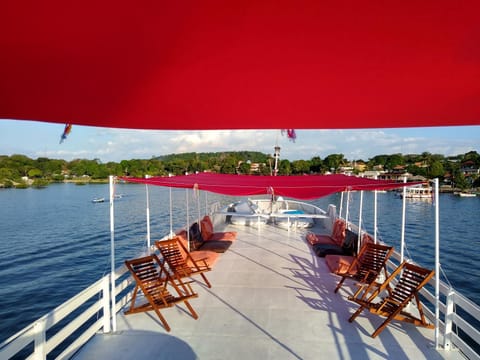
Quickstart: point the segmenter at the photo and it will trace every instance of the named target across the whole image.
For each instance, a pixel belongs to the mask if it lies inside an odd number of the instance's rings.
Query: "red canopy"
[[[126,181],[167,187],[195,189],[233,196],[248,196],[268,194],[306,200],[318,198],[337,192],[352,190],[350,191],[391,189],[405,186],[406,184],[393,181],[371,179],[338,174],[334,175],[277,176],[258,176],[204,173],[167,177],[133,178],[126,177],[121,179]],[[421,183],[408,183],[409,186]]]
[[[263,0],[230,1],[220,0],[192,1],[80,1],[48,0],[44,1],[2,1],[0,14],[0,118],[23,119],[108,127],[150,129],[188,129],[375,128],[480,124],[480,2],[476,0],[406,0],[400,1],[368,0],[305,1]]]

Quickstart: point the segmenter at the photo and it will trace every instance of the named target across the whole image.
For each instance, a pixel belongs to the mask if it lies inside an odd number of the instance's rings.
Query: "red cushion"
[[[213,234],[213,227],[210,218],[206,219],[206,217],[204,217],[200,223],[202,237],[204,241],[210,240]]]

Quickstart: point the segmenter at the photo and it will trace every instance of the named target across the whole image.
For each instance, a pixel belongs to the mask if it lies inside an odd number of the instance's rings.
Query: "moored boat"
[[[422,199],[429,200],[433,199],[433,191],[431,186],[414,186],[410,187],[405,187],[404,192],[400,192],[400,196],[403,198],[410,199]]]
[[[457,195],[461,197],[476,197],[476,193],[470,192],[457,192],[459,193],[454,193]]]

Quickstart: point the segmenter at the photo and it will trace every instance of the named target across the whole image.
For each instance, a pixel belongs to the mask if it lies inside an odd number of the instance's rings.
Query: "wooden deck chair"
[[[182,301],[186,306],[195,320],[198,316],[188,301],[190,299],[198,296],[190,287],[186,285],[179,279],[173,279],[157,256],[155,254],[145,257],[124,261],[127,267],[131,273],[136,283],[131,302],[131,306],[124,314],[129,314],[154,310],[167,331],[170,331],[170,327],[160,311],[162,309],[172,307]],[[148,302],[140,305],[136,306],[137,295],[140,288]],[[169,287],[173,288],[174,294],[169,291]]]
[[[334,291],[336,293],[342,286],[345,280],[348,279],[356,280],[362,284],[369,284],[375,281],[380,274],[382,270],[385,272],[385,276],[387,277],[386,265],[388,258],[392,255],[394,248],[389,246],[367,242],[361,248],[357,256],[353,260],[347,271],[341,275],[341,278]],[[361,289],[358,289],[354,296],[355,297],[358,295]]]
[[[212,270],[204,257],[204,259],[194,260],[188,251],[179,239],[177,237],[167,240],[156,241],[155,244],[163,258],[172,272],[176,274],[177,277],[181,278],[190,277],[199,274],[203,279],[208,287],[211,288],[211,285],[204,273]]]
[[[372,294],[368,299],[349,297],[349,299],[361,305],[356,312],[349,318],[349,322],[353,322],[358,315],[365,309],[376,315],[385,316],[386,320],[375,330],[371,336],[375,337],[387,326],[390,321],[395,320],[403,321],[429,328],[434,328],[434,325],[427,322],[418,294],[421,288],[428,283],[434,274],[434,270],[429,270],[404,261],[386,280],[382,285],[376,284],[364,285],[367,287],[376,287]],[[414,299],[418,314],[414,315],[406,310],[406,306]],[[391,292],[384,298],[377,302],[377,296],[381,294],[388,286],[392,286]],[[399,275],[399,278],[395,285],[391,284]]]

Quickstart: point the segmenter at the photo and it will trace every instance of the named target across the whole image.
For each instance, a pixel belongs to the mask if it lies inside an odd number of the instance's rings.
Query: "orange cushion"
[[[213,266],[216,262],[217,261],[220,254],[216,252],[210,251],[206,251],[198,250],[190,253],[191,256],[197,263],[200,266],[204,265],[203,260],[204,258],[209,267],[213,267]],[[194,264],[189,264],[192,265]]]
[[[236,240],[237,234],[238,233],[233,231],[231,232],[223,232],[213,233],[209,239],[207,240],[210,241],[232,241]]]
[[[210,217],[207,215],[206,214],[202,220],[208,223],[213,233],[213,224]]]
[[[340,246],[342,246],[344,239],[345,241],[346,231],[346,225],[344,221],[339,219],[335,221],[334,228],[334,232],[332,236],[335,242]]]
[[[313,245],[317,243],[317,236],[313,233],[309,233],[306,235],[306,239],[310,245]]]
[[[213,228],[212,224],[210,220],[204,218],[200,223],[201,230],[201,234],[204,241],[209,240],[210,240],[213,234]]]
[[[347,273],[347,272],[351,265],[355,257],[351,256],[341,255],[336,255],[330,254],[332,255],[326,255],[325,257],[325,261],[331,272],[340,275]]]
[[[307,241],[312,245],[319,244],[330,244],[334,245],[335,243],[334,239],[331,236],[327,235],[320,234],[308,233],[306,236]]]

